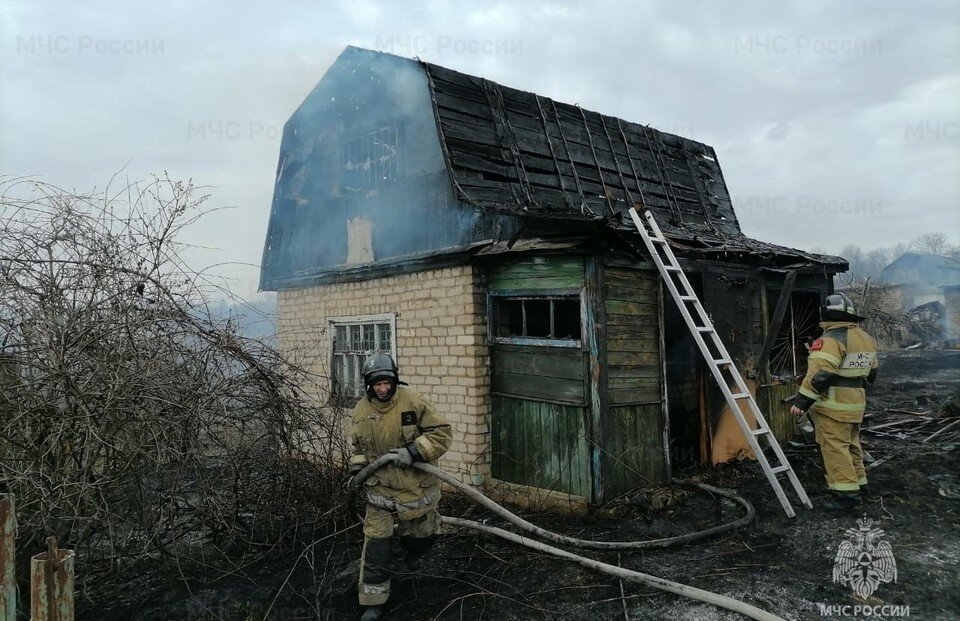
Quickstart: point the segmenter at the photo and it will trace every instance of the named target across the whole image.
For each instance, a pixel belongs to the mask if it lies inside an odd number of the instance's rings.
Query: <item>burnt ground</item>
[[[960,351],[916,350],[885,353],[877,387],[871,391],[867,426],[878,428],[862,435],[864,446],[878,463],[869,473],[872,491],[860,510],[838,515],[799,507],[796,519],[786,518],[755,462],[693,469],[676,474],[736,490],[755,505],[758,518],[746,529],[702,544],[675,549],[620,554],[621,565],[743,600],[788,619],[820,619],[819,605],[862,605],[848,587],[831,582],[831,573],[837,547],[861,514],[880,522],[897,560],[898,582],[881,585],[867,603],[875,605],[909,606],[910,619],[960,619],[960,502],[955,493],[960,480],[960,441],[921,443],[944,422],[920,417],[960,416]],[[453,531],[443,536],[419,574],[400,573],[394,581],[388,619],[477,619],[532,620],[645,619],[710,620],[741,619],[740,615],[631,583],[620,586],[616,579],[485,536]],[[78,619],[195,620],[352,619],[357,617],[355,585],[360,536],[356,528],[333,547],[301,556],[294,567],[292,558],[251,567],[205,586],[140,578],[129,568],[118,577],[90,579],[84,587],[97,602],[79,601]],[[681,533],[732,519],[737,507],[676,487],[670,506],[653,510],[649,492],[614,503],[590,516],[573,518],[531,513],[526,517],[546,528],[585,538],[613,540],[646,539]],[[801,435],[785,447],[815,506],[826,497],[816,448]],[[444,513],[482,519],[484,515],[457,498],[447,496],[440,507]],[[588,551],[586,555],[616,565],[618,554]],[[878,426],[906,419],[909,424]]]

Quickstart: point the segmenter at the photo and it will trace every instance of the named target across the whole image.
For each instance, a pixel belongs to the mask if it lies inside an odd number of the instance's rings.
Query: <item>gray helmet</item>
[[[842,293],[835,293],[827,296],[821,309],[821,316],[823,320],[830,321],[862,321],[864,318],[858,315],[856,307],[849,297]]]
[[[398,367],[390,355],[382,352],[378,352],[368,356],[363,365],[362,372],[365,384],[369,386],[370,384],[383,379],[399,380]]]
[[[399,381],[398,366],[390,355],[382,352],[371,354],[364,362],[362,369],[362,374],[365,386],[368,396],[372,396],[372,385],[378,381],[389,380],[393,383],[393,389],[390,394],[391,397],[398,384],[403,383]]]

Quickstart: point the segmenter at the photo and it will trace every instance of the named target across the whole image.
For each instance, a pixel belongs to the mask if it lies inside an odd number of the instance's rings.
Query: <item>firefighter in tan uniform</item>
[[[374,621],[383,617],[383,607],[390,595],[391,559],[391,538],[396,527],[409,569],[416,569],[419,559],[433,543],[441,523],[437,508],[440,497],[439,481],[436,477],[409,466],[415,461],[434,462],[448,449],[452,438],[451,427],[430,403],[400,382],[396,363],[388,354],[378,353],[369,357],[362,366],[367,395],[355,406],[352,417],[352,433],[353,453],[350,460],[350,471],[353,476],[375,459],[390,452],[396,456],[396,465],[383,466],[365,481],[367,507],[363,527],[364,539],[359,582],[359,603],[364,609],[362,621]]]
[[[864,318],[857,315],[853,303],[844,294],[833,294],[827,297],[821,312],[823,335],[811,345],[808,360],[808,369],[791,410],[795,415],[801,416],[809,409],[814,423],[816,439],[821,449],[827,485],[834,497],[822,504],[826,510],[845,510],[859,505],[861,500],[861,488],[865,489],[867,481],[859,435],[866,405],[865,388],[875,380],[878,362],[876,343],[873,338],[857,325]]]

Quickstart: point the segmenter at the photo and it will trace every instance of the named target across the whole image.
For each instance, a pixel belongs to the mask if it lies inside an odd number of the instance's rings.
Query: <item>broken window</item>
[[[562,296],[516,296],[504,297],[498,296],[493,298],[493,334],[495,342],[508,343],[513,342],[520,343],[538,341],[554,341],[546,344],[553,344],[569,346],[578,346],[581,341],[581,322],[579,295],[564,295]]]
[[[387,126],[351,140],[342,142],[340,148],[340,162],[343,180],[342,187],[346,192],[373,188],[383,184],[395,181],[399,178],[399,132],[395,126]]]
[[[770,352],[769,365],[772,378],[788,381],[806,372],[807,347],[820,333],[819,324],[820,294],[811,292],[792,292],[789,304]],[[780,295],[780,290],[771,290],[768,299],[777,300]],[[773,307],[771,304],[771,317],[767,320],[772,320]]]
[[[362,366],[367,357],[376,352],[388,353],[395,358],[394,338],[395,324],[394,315],[378,315],[373,316],[331,319],[332,345],[332,387],[331,392],[335,399],[345,401],[361,397],[364,393],[362,374]]]

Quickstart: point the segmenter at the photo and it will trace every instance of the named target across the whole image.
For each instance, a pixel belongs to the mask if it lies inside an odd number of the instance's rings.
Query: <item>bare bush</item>
[[[6,179],[0,186],[0,478],[16,496],[22,550],[51,533],[91,557],[114,559],[160,552],[183,559],[211,544],[226,552],[241,546],[273,546],[319,529],[337,529],[343,452],[340,413],[316,410],[306,392],[325,385],[284,360],[272,347],[238,333],[235,321],[214,317],[203,303],[210,284],[184,264],[178,235],[204,213],[195,187],[162,177],[144,185],[80,195],[29,179]]]
[[[901,307],[901,299],[894,289],[885,284],[872,282],[868,279],[847,278],[842,278],[839,290],[847,294],[858,308],[858,312],[865,317],[863,328],[876,339],[880,347],[886,349],[901,346],[903,332],[907,325],[907,319]]]

